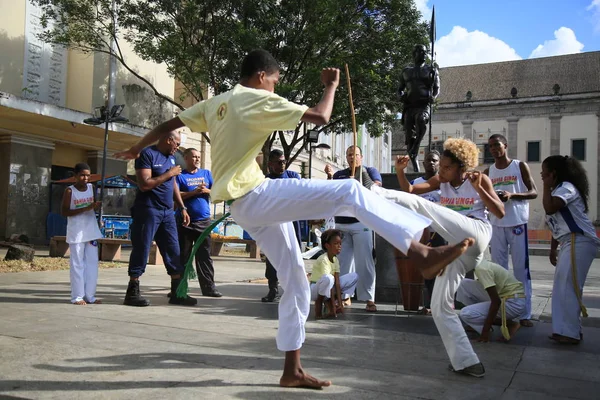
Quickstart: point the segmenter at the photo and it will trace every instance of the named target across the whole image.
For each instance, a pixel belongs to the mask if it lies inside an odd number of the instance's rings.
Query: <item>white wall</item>
[[[590,194],[588,202],[590,210],[588,215],[593,222],[598,218],[598,211],[596,207],[597,197],[597,185],[598,181],[597,170],[598,157],[597,153],[598,145],[598,117],[594,114],[571,116],[564,116],[561,120],[560,154],[572,156],[571,147],[571,141],[574,139],[586,139],[586,161],[581,161],[583,166],[586,170],[590,187]]]
[[[529,229],[545,229],[545,214],[542,204],[542,182],[540,177],[541,169],[541,162],[550,155],[550,120],[547,118],[521,118],[518,123],[517,159],[527,162],[531,172],[538,191],[538,198],[530,201],[530,212]],[[532,141],[541,141],[540,146],[540,162],[528,162],[527,159],[527,142]]]

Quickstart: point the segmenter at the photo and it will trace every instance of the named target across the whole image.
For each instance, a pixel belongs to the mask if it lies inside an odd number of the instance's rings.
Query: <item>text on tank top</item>
[[[499,169],[492,165],[489,169],[489,176],[492,182],[495,191],[506,191],[512,193],[524,193],[528,191],[522,177],[519,160],[512,160],[510,164],[504,169]],[[508,227],[526,224],[529,218],[529,202],[526,200],[513,200],[511,199],[504,203],[505,211],[505,215],[501,220],[490,214],[490,221],[494,226]]]
[[[485,206],[479,195],[469,180],[465,180],[460,187],[455,188],[449,183],[442,182],[440,185],[441,194],[440,199],[440,205],[441,205],[468,217],[475,218],[483,221],[487,221],[487,211]]]
[[[98,227],[94,210],[90,210],[78,215],[67,217],[67,243],[80,243],[87,242],[101,238],[101,233]],[[83,192],[72,186],[68,187],[71,189],[71,196],[70,209],[73,210],[87,207],[94,202],[93,186],[87,183],[87,189]]]

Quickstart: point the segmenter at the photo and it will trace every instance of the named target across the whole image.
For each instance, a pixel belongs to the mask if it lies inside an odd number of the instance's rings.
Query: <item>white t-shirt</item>
[[[496,191],[502,190],[512,193],[524,193],[528,191],[522,177],[519,160],[512,160],[510,164],[505,169],[499,169],[492,165],[489,169],[489,176]],[[526,224],[529,218],[529,204],[528,200],[516,200],[510,199],[504,203],[505,215],[501,220],[492,214],[490,218],[492,225],[502,227],[511,227]]]
[[[579,192],[571,182],[563,182],[552,191],[551,195],[561,199],[567,204],[555,213],[550,215],[546,215],[546,220],[551,230],[554,239],[560,241],[567,239],[571,233],[578,233],[596,240],[600,245],[600,239],[597,238],[595,229],[589,217],[585,212],[585,208],[583,200]]]
[[[479,195],[467,178],[458,188],[454,188],[450,183],[444,182],[440,184],[441,193],[440,200],[440,204],[463,215],[484,221],[489,222],[487,216],[487,210]]]
[[[66,242],[70,244],[75,243],[83,243],[96,240],[102,237],[95,214],[94,210],[89,210],[80,214],[67,217],[67,231]],[[74,185],[68,187],[71,189],[71,197],[70,210],[80,209],[90,205],[94,202],[93,185],[88,183],[85,191],[79,191]]]
[[[441,190],[439,189],[437,190],[436,190],[421,194],[419,196],[424,198],[435,203],[439,203],[440,202]],[[411,185],[414,185],[427,182],[427,181],[428,180],[423,177],[418,177],[411,182]]]

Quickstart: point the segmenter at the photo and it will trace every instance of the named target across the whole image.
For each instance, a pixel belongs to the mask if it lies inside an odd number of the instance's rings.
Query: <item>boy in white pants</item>
[[[279,327],[277,335],[277,347],[286,353],[283,374],[280,380],[280,386],[321,388],[332,383],[314,378],[303,370],[300,360],[300,350],[305,338],[305,325],[310,309],[310,289],[304,268],[304,264],[291,221],[325,218],[335,215],[355,216],[401,251],[416,259],[418,263],[436,271],[465,252],[473,243],[473,239],[468,238],[453,246],[429,248],[418,242],[424,228],[431,223],[428,219],[384,200],[363,187],[355,180],[332,181],[297,179],[266,179],[255,160],[267,138],[275,131],[294,130],[301,121],[322,125],[329,121],[340,73],[338,69],[328,68],[322,71],[321,80],[325,87],[323,97],[316,107],[310,108],[292,103],[275,94],[274,90],[279,78],[279,67],[275,59],[265,50],[256,50],[249,53],[242,62],[240,83],[231,90],[201,102],[182,112],[179,116],[156,127],[130,149],[116,156],[127,159],[134,159],[144,147],[186,125],[196,132],[210,131],[212,170],[215,183],[211,193],[213,202],[226,201],[231,204],[231,215],[256,241],[277,270],[279,280],[284,292],[279,304]]]
[[[340,276],[340,264],[338,258],[342,248],[342,232],[336,228],[323,232],[322,237],[322,244],[326,252],[319,257],[314,264],[310,279],[311,283],[311,298],[315,303],[315,315],[316,319],[322,318],[322,309],[323,301],[328,299],[330,303],[328,307],[329,312],[326,317],[331,318],[335,318],[338,310],[343,314],[343,295],[348,295],[354,291],[358,280],[358,275],[354,271]]]
[[[504,204],[506,214],[504,218],[499,219],[492,215],[490,221],[492,225],[491,256],[493,262],[498,264],[508,270],[509,266],[509,253],[512,262],[514,276],[523,284],[526,296],[527,312],[522,315],[521,326],[532,327],[531,316],[531,302],[532,290],[531,275],[529,265],[528,238],[529,200],[537,198],[537,189],[528,166],[525,162],[508,158],[507,145],[507,140],[503,135],[495,134],[488,139],[489,150],[496,162],[483,172],[490,177],[495,190]]]
[[[473,270],[477,280],[465,279],[461,282],[456,294],[456,300],[467,306],[460,310],[459,318],[479,334],[478,342],[488,342],[491,328],[497,317],[501,317],[502,325],[501,330],[504,340],[508,341],[520,327],[520,323],[512,320],[521,317],[527,311],[525,291],[522,283],[517,280],[511,272],[492,262],[484,260]]]
[[[67,234],[66,241],[69,245],[70,251],[71,302],[76,305],[97,304],[101,303],[95,296],[98,273],[98,248],[97,239],[103,237],[99,229],[94,211],[99,209],[101,203],[94,201],[93,185],[89,183],[90,174],[90,167],[84,163],[79,163],[74,168],[76,183],[67,188],[63,196],[61,211],[63,216],[67,216]]]

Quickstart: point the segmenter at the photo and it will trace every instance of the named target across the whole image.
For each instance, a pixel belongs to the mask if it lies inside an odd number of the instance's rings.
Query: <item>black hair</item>
[[[488,140],[498,139],[499,141],[505,145],[509,145],[508,144],[507,140],[505,136],[501,134],[494,134],[490,136]]]
[[[441,155],[439,151],[435,150],[432,150],[428,152],[425,156],[425,158],[426,158],[431,155],[434,155],[439,157],[437,158],[441,158]]]
[[[86,163],[77,163],[74,168],[74,173],[77,174],[78,174],[85,170],[91,171],[91,170],[90,166]]]
[[[187,148],[183,153],[184,157],[189,155],[193,152],[191,151],[198,151],[197,149],[193,148]]]
[[[355,148],[358,149],[361,156],[362,156],[362,149],[358,146],[350,145],[352,146],[349,146],[346,150],[346,154],[351,148]]]
[[[273,161],[273,160],[281,158],[284,154],[281,150],[277,149],[273,149],[269,154],[269,162]]]
[[[452,151],[445,149],[442,154],[445,157],[449,158],[452,162],[454,164],[460,165],[459,166],[460,168],[464,168],[465,166],[464,162],[457,157]]]
[[[268,74],[271,74],[279,71],[279,64],[269,52],[261,49],[256,49],[247,54],[242,63],[241,68],[240,79],[249,78],[259,72],[264,71]]]
[[[321,236],[321,241],[323,246],[323,248],[326,243],[330,243],[333,239],[333,238],[338,237],[342,238],[343,236],[342,232],[340,230],[336,229],[329,229],[325,231],[324,231]]]
[[[556,177],[556,183],[569,182],[574,185],[579,192],[584,203],[586,214],[588,211],[589,187],[589,182],[587,177],[587,173],[580,162],[576,159],[568,156],[554,155],[546,158],[542,164],[549,172],[553,172]]]

